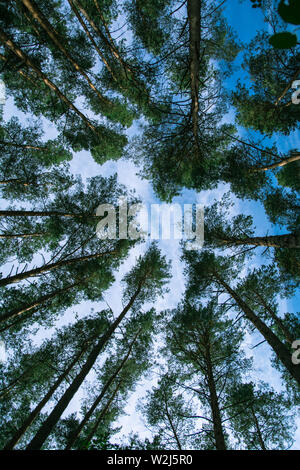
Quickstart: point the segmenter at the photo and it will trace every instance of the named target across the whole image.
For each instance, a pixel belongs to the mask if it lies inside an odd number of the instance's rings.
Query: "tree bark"
[[[88,435],[86,439],[87,442],[90,442],[97,430],[101,422],[101,421],[105,415],[118,392],[122,383],[125,379],[121,379],[118,383],[114,391],[108,401],[104,407],[101,411],[92,429]]]
[[[193,132],[196,146],[198,147],[198,123],[199,101],[199,84],[200,62],[200,46],[201,30],[200,25],[201,17],[201,0],[188,0],[187,6],[189,26],[189,54],[190,70],[191,92],[191,101],[192,99],[191,109]]]
[[[5,321],[9,319],[14,318],[33,309],[37,312],[37,307],[39,307],[45,302],[54,298],[58,295],[63,293],[83,283],[85,280],[84,280],[71,284],[61,289],[56,290],[49,294],[40,297],[32,303],[23,304],[21,308],[20,307],[0,316],[0,324]]]
[[[258,420],[252,407],[250,407],[252,416],[253,416],[254,422],[258,437],[260,445],[262,450],[268,450],[265,445],[262,434],[260,428]]]
[[[73,360],[64,372],[57,379],[43,398],[38,404],[32,411],[28,417],[21,426],[16,432],[10,441],[5,445],[4,450],[10,450],[14,448],[30,426],[39,414],[42,409],[47,403],[53,395],[54,393],[66,378],[71,370],[76,364],[85,352],[87,351],[89,343],[87,341],[81,351],[77,354]]]
[[[100,393],[90,408],[87,412],[79,425],[69,438],[68,443],[65,450],[70,450],[76,440],[80,434],[83,428],[88,421],[99,404],[110,386],[127,361],[131,353],[134,344],[141,330],[139,330],[131,343],[127,353],[116,370],[105,384]]]
[[[75,394],[92,368],[102,350],[115,331],[118,326],[132,306],[141,291],[143,282],[141,280],[138,285],[137,289],[124,309],[108,329],[106,333],[102,336],[90,353],[85,363],[77,375],[57,403],[52,411],[42,425],[26,448],[28,450],[37,450],[41,448],[45,441],[51,433],[64,411],[67,407]]]
[[[220,241],[226,244],[239,246],[242,245],[246,245],[261,246],[279,248],[300,248],[300,232],[298,233],[291,233],[280,235],[269,236],[263,237],[248,237],[243,239],[231,238],[220,239]]]
[[[11,234],[0,234],[0,239],[7,239],[24,238],[40,237],[43,236],[48,235],[51,233],[49,232],[37,232],[33,233],[29,233]]]
[[[50,23],[44,15],[40,10],[36,4],[34,0],[22,0],[23,4],[27,7],[30,12],[35,20],[40,24],[54,43],[64,55],[67,59],[74,67],[85,79],[88,83],[90,87],[97,95],[99,99],[107,104],[112,104],[111,101],[104,97],[95,86],[91,81],[89,77],[74,59],[70,55],[67,50],[59,39],[57,33]]]
[[[292,357],[291,353],[272,331],[254,312],[232,288],[214,271],[213,274],[217,282],[224,287],[244,313],[245,315],[262,335],[266,341],[274,351],[278,358],[286,368],[295,380],[300,384],[300,366],[292,363]]]
[[[298,69],[292,78],[287,85],[282,93],[277,99],[274,104],[276,105],[274,106],[278,106],[279,102],[281,101],[292,86],[294,81],[299,77],[300,73],[300,69]]]
[[[12,283],[18,282],[22,280],[42,274],[58,268],[62,266],[67,266],[75,263],[87,261],[92,259],[96,259],[109,254],[116,254],[116,251],[98,253],[70,259],[66,260],[59,261],[46,265],[21,273],[10,276],[6,278],[0,279],[0,287],[8,285]]]
[[[285,166],[286,165],[292,162],[300,160],[300,153],[298,153],[282,159],[272,164],[267,165],[262,167],[255,167],[250,170],[252,172],[261,172],[274,169]]]
[[[209,390],[210,404],[212,415],[214,433],[216,448],[218,450],[227,450],[225,442],[220,411],[219,404],[213,372],[210,350],[210,346],[208,341],[206,341],[205,348],[205,358],[207,370],[207,376],[208,386]]]
[[[103,54],[97,45],[94,39],[88,29],[86,25],[77,10],[77,9],[74,4],[73,0],[68,0],[68,4],[69,3],[71,8],[81,25],[89,39],[93,45],[99,56],[114,80],[116,82],[118,82],[118,80],[109,64],[105,58]]]
[[[72,218],[83,218],[87,217],[92,218],[98,218],[100,217],[94,214],[90,214],[86,215],[87,214],[66,213],[57,211],[33,211],[27,210],[29,211],[23,210],[0,210],[0,217],[47,217],[56,216]]]
[[[285,326],[282,320],[277,316],[273,310],[267,303],[263,297],[256,291],[254,291],[255,295],[258,297],[259,301],[263,307],[267,310],[270,316],[273,320],[278,326],[279,327],[288,343],[292,344],[295,339],[291,335],[289,331]]]
[[[75,112],[85,123],[92,131],[98,135],[97,129],[95,127],[84,114],[79,111],[75,106],[58,88],[31,60],[7,35],[1,28],[0,31],[0,40],[18,57],[23,60],[25,64],[31,68],[45,84],[50,90],[54,91],[57,96],[68,106],[68,108]]]

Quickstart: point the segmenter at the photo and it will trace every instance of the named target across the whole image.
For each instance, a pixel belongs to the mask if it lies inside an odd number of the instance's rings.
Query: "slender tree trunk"
[[[114,391],[108,401],[104,407],[101,411],[92,428],[86,439],[87,442],[90,442],[97,430],[101,422],[108,410],[115,397],[117,394],[124,379],[122,378],[118,383]]]
[[[44,236],[50,234],[50,232],[36,232],[34,233],[28,233],[10,234],[0,234],[0,239],[7,239],[24,238],[31,238]]]
[[[127,353],[116,370],[105,384],[100,393],[90,408],[87,412],[79,425],[72,434],[69,439],[65,450],[70,450],[76,440],[80,434],[82,430],[85,425],[89,420],[95,410],[103,398],[105,394],[127,361],[131,353],[134,344],[141,330],[139,330],[131,343]]]
[[[274,169],[285,166],[286,165],[292,162],[300,160],[300,153],[297,153],[285,158],[278,161],[272,164],[267,165],[262,167],[255,167],[250,170],[252,172],[261,172]]]
[[[68,4],[69,3],[71,8],[81,25],[89,39],[104,64],[111,75],[115,82],[118,82],[118,80],[109,64],[105,58],[103,54],[97,45],[94,39],[89,31],[87,27],[74,4],[73,0],[68,0]]]
[[[133,305],[141,290],[143,282],[141,280],[136,291],[126,306],[117,318],[108,329],[91,351],[85,363],[77,375],[57,403],[54,408],[35,435],[27,447],[28,450],[36,450],[40,449],[48,437],[59,420],[64,411],[67,407],[75,394],[92,368],[102,350],[115,331],[118,326],[132,306]]]
[[[201,6],[201,0],[188,0],[187,4],[189,27],[189,54],[190,70],[191,92],[191,98],[192,102],[191,107],[192,122],[193,128],[193,133],[196,145],[198,147],[198,123],[199,101],[199,82],[200,60],[200,46],[201,30],[200,26]]]
[[[292,86],[294,81],[300,76],[300,69],[298,69],[292,78],[287,85],[282,93],[277,99],[274,104],[276,105],[274,106],[278,106],[279,102],[281,101]]]
[[[23,144],[20,144],[12,142],[4,141],[0,140],[0,145],[11,146],[19,148],[26,149],[37,150],[44,151],[49,150],[45,147],[35,146]]]
[[[66,260],[59,261],[30,270],[22,273],[16,274],[0,280],[0,286],[4,286],[32,277],[36,277],[37,275],[45,273],[63,266],[67,266],[72,264],[86,261],[99,258],[106,255],[112,255],[117,253],[115,251],[108,252],[98,253],[70,259]]]
[[[287,348],[278,338],[272,331],[254,312],[243,300],[238,293],[233,290],[218,274],[219,273],[214,272],[213,274],[218,283],[224,287],[244,313],[245,315],[262,335],[267,342],[276,354],[278,358],[290,373],[295,380],[300,384],[300,366],[292,363],[292,357],[291,353]]]
[[[293,338],[289,331],[286,327],[281,319],[277,316],[273,310],[267,303],[261,295],[256,291],[254,291],[255,295],[258,297],[259,301],[264,308],[266,309],[270,316],[273,320],[278,326],[279,327],[288,343],[292,344],[295,338]]]
[[[77,354],[73,360],[67,368],[57,379],[43,398],[38,404],[32,411],[28,417],[21,426],[16,432],[10,441],[5,445],[4,450],[10,450],[14,448],[27,430],[31,425],[39,414],[42,409],[47,403],[53,395],[54,393],[66,378],[71,370],[76,364],[85,352],[87,351],[89,343],[87,341],[81,351]]]
[[[89,215],[72,213],[67,213],[56,211],[33,211],[27,210],[29,211],[23,210],[0,210],[0,217],[47,217],[56,216],[74,218],[83,218],[87,217],[94,218],[98,218],[98,216],[93,214]]]
[[[175,427],[173,423],[173,421],[169,413],[167,402],[165,402],[165,408],[167,417],[171,428],[179,450],[183,450],[182,449],[181,443],[179,438]]]
[[[262,450],[267,450],[267,449],[264,442],[260,428],[258,420],[252,407],[250,407],[252,416],[253,416],[254,421],[260,445]]]
[[[31,68],[41,79],[50,90],[54,91],[57,96],[68,106],[68,108],[75,112],[85,123],[92,131],[98,135],[97,129],[95,127],[84,114],[79,111],[75,106],[58,88],[31,60],[7,35],[1,28],[0,31],[0,40],[18,57],[23,60],[25,64]]]
[[[279,248],[300,248],[300,232],[298,233],[291,233],[287,234],[270,236],[262,237],[248,237],[243,239],[233,238],[219,239],[225,244],[238,246],[242,245],[246,245],[261,246]]]
[[[97,95],[99,99],[107,104],[112,104],[111,101],[104,97],[95,86],[91,81],[89,77],[83,70],[79,65],[70,55],[67,50],[63,45],[58,36],[58,34],[44,15],[40,10],[36,4],[34,0],[22,0],[23,4],[27,7],[30,12],[35,20],[40,24],[54,43],[78,72],[83,76],[88,83],[90,87]]]
[[[85,280],[84,280],[71,284],[61,289],[58,289],[51,293],[40,297],[33,302],[29,303],[10,311],[6,314],[0,315],[0,324],[5,321],[9,319],[14,318],[21,315],[21,314],[26,313],[33,309],[37,312],[37,308],[41,306],[45,302],[54,298],[58,295],[62,294],[77,286],[82,284]]]
[[[215,381],[213,373],[213,369],[211,360],[210,347],[209,342],[206,343],[205,358],[207,370],[207,378],[209,391],[210,401],[210,405],[212,414],[214,434],[216,447],[217,450],[226,450],[226,446],[225,442],[220,411],[218,397],[217,395]]]

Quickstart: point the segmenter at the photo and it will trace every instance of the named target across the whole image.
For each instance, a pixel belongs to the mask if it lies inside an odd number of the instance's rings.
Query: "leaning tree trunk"
[[[67,106],[71,110],[75,112],[94,133],[98,134],[96,127],[92,124],[86,116],[78,110],[78,109],[58,88],[52,81],[47,78],[47,77],[32,61],[7,35],[1,28],[0,30],[0,40],[19,58],[28,66],[33,70],[49,89],[55,93]]]
[[[220,242],[230,245],[238,246],[245,245],[262,246],[266,247],[283,248],[300,248],[300,233],[295,232],[295,233],[262,237],[247,237],[243,239],[233,238],[224,238],[220,239]]]
[[[55,30],[33,0],[22,0],[23,4],[27,7],[30,12],[35,20],[40,24],[54,43],[63,54],[70,63],[72,64],[76,71],[80,73],[85,79],[90,87],[97,95],[99,99],[107,104],[112,104],[110,100],[106,99],[99,91],[92,82],[89,77],[74,59],[70,55],[65,47],[64,47]]]
[[[291,353],[287,348],[272,331],[254,312],[232,288],[215,272],[213,274],[217,282],[224,287],[244,313],[245,315],[252,323],[262,335],[273,350],[278,358],[290,373],[295,380],[300,384],[300,366],[292,363]]]
[[[261,431],[258,420],[252,407],[250,407],[252,416],[253,416],[255,428],[257,432],[258,439],[262,450],[267,450],[266,446],[265,445]]]
[[[57,217],[80,218],[87,218],[85,217],[94,218],[100,218],[96,214],[72,213],[56,211],[43,211],[23,210],[0,210],[0,217],[53,217],[57,216]]]
[[[104,407],[101,411],[94,424],[90,432],[86,438],[86,441],[89,443],[93,437],[97,430],[101,422],[108,410],[116,395],[119,390],[121,385],[124,380],[124,378],[122,378],[118,383],[116,387],[105,406]]]
[[[38,307],[39,307],[47,301],[52,299],[56,297],[57,295],[62,294],[67,291],[81,284],[90,278],[77,282],[73,283],[61,289],[58,289],[46,295],[40,297],[33,302],[28,303],[9,312],[3,315],[0,315],[0,323],[1,323],[9,319],[17,317],[24,313],[26,313],[32,310],[36,311]]]
[[[4,450],[10,450],[14,448],[37,417],[43,408],[51,398],[55,392],[62,383],[67,377],[69,373],[76,364],[87,350],[88,348],[89,342],[86,342],[84,346],[81,350],[75,357],[67,368],[57,379],[43,398],[34,409],[33,409],[28,417],[21,426],[15,433],[11,440],[5,445]]]
[[[37,232],[33,233],[28,233],[10,234],[0,234],[0,239],[7,239],[24,238],[33,238],[38,237],[45,236],[50,234],[50,232]]]
[[[52,431],[75,394],[94,365],[100,353],[117,328],[120,323],[132,306],[141,291],[143,282],[141,280],[136,291],[126,306],[121,313],[109,328],[106,333],[102,336],[89,355],[85,363],[77,375],[57,403],[54,408],[35,435],[27,447],[28,450],[36,450],[40,449]]]
[[[254,291],[255,295],[258,297],[259,301],[264,308],[266,309],[270,316],[280,329],[282,332],[285,338],[288,343],[292,344],[295,339],[296,338],[293,338],[290,332],[286,327],[281,319],[276,314],[273,310],[264,299],[258,292]]]
[[[99,404],[110,386],[127,361],[131,353],[134,344],[141,330],[139,330],[131,343],[127,353],[116,370],[105,384],[103,388],[98,396],[90,408],[87,412],[79,425],[71,435],[66,446],[65,450],[69,450],[72,446],[80,434],[83,428],[88,421]]]
[[[87,261],[92,259],[96,259],[108,254],[116,254],[115,250],[110,252],[106,252],[93,254],[61,261],[42,266],[38,268],[34,268],[34,269],[10,276],[6,278],[0,279],[0,286],[5,286],[28,278],[37,276],[38,275],[58,268],[63,266],[67,266],[78,262],[82,262]]]

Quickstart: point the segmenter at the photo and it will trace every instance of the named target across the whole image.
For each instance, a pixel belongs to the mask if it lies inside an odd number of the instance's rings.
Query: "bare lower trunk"
[[[270,236],[262,237],[248,237],[243,239],[233,238],[229,238],[221,239],[219,240],[225,244],[238,246],[243,245],[248,245],[269,247],[280,248],[300,248],[300,232],[298,233],[291,233],[287,234]]]
[[[14,448],[30,426],[34,421],[39,414],[42,409],[47,403],[53,395],[58,388],[66,378],[71,370],[79,360],[88,348],[88,343],[86,343],[83,348],[75,357],[68,367],[58,378],[50,388],[47,393],[39,403],[32,411],[28,417],[24,422],[21,427],[17,430],[11,440],[5,445],[4,450],[10,450]]]
[[[123,319],[134,303],[140,292],[142,287],[142,280],[138,286],[136,291],[126,306],[104,335],[100,339],[90,353],[85,363],[77,375],[57,403],[54,408],[35,435],[27,447],[28,450],[37,450],[41,448],[46,440],[53,430],[65,410],[95,363],[100,353]]]
[[[219,273],[214,272],[213,274],[217,282],[224,287],[244,313],[245,315],[257,329],[262,335],[267,342],[276,354],[278,358],[290,373],[295,380],[300,384],[300,366],[292,363],[292,354],[287,348],[272,331],[254,312],[243,300],[238,293],[233,290],[218,274]]]
[[[210,347],[208,342],[206,342],[206,350],[205,355],[207,371],[207,377],[209,392],[210,404],[212,416],[214,433],[215,442],[217,450],[226,450],[226,446],[222,424],[218,398],[216,388],[212,364],[211,360]]]
[[[114,373],[105,384],[103,388],[98,396],[90,408],[87,412],[79,425],[72,434],[69,439],[65,450],[70,450],[76,440],[80,434],[85,425],[89,420],[95,410],[103,398],[110,386],[113,382],[127,361],[131,353],[134,344],[141,330],[140,329],[135,336],[132,342],[127,353]]]
[[[200,41],[201,31],[200,24],[201,0],[188,0],[187,8],[188,12],[189,30],[189,54],[190,70],[191,92],[191,109],[193,132],[196,146],[198,146],[198,124],[199,102],[199,84],[200,62]]]
[[[94,259],[96,259],[109,254],[110,255],[116,254],[115,250],[110,252],[106,252],[89,255],[84,256],[70,259],[56,262],[18,274],[13,275],[3,279],[0,279],[0,286],[4,286],[27,279],[31,277],[35,277],[40,274],[56,269],[60,267],[67,266],[75,263],[82,262]]]
[[[40,10],[34,1],[35,0],[22,0],[23,4],[28,8],[34,19],[38,21],[38,22],[46,32],[50,38],[76,70],[78,72],[83,76],[89,85],[91,89],[95,92],[100,100],[108,104],[112,103],[104,97],[95,86],[92,82],[88,76],[74,59],[70,55],[67,50],[63,45],[59,38],[57,33],[47,19]]]
[[[76,113],[94,133],[98,134],[95,127],[84,114],[79,111],[75,106],[58,88],[31,60],[7,35],[1,28],[0,30],[0,40],[18,57],[29,67],[33,70],[49,89],[55,93],[68,107],[68,108]]]

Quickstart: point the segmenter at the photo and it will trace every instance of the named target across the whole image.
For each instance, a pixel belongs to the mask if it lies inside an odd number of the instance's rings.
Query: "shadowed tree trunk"
[[[82,262],[94,259],[96,259],[109,254],[109,255],[116,254],[116,251],[109,251],[111,252],[106,252],[93,254],[61,261],[59,261],[37,268],[18,274],[2,279],[0,279],[0,286],[5,286],[28,278],[37,276],[38,275],[58,268],[63,266],[67,266],[78,262]]]
[[[91,81],[87,74],[85,73],[79,65],[70,55],[67,50],[63,45],[59,38],[58,34],[40,10],[34,1],[35,0],[22,0],[23,4],[27,7],[30,12],[35,20],[40,24],[54,43],[64,55],[67,59],[74,67],[85,79],[88,83],[90,87],[97,95],[99,99],[107,104],[113,104],[103,96]]]
[[[300,384],[300,366],[292,363],[292,357],[291,353],[287,348],[278,338],[272,331],[254,312],[232,288],[214,271],[213,274],[217,282],[224,287],[244,313],[245,315],[257,329],[262,335],[267,342],[276,354],[278,358],[290,373],[295,380]]]
[[[214,435],[216,447],[217,450],[226,450],[226,446],[225,442],[220,411],[213,370],[210,351],[210,346],[208,338],[206,338],[205,351],[206,370],[207,374],[207,379],[209,391],[209,396],[210,404],[212,415]]]
[[[200,46],[201,30],[200,26],[201,4],[201,0],[188,0],[187,4],[189,28],[189,54],[190,70],[191,92],[191,101],[192,99],[191,109],[193,132],[196,147],[198,147],[198,123],[199,101],[199,84],[200,62]]]
[[[81,351],[77,354],[73,360],[67,368],[58,378],[50,388],[48,392],[38,404],[32,411],[28,417],[21,426],[16,432],[10,441],[5,445],[4,450],[10,450],[14,448],[18,443],[27,430],[31,425],[39,414],[42,409],[47,403],[53,395],[58,388],[67,377],[72,368],[73,368],[82,356],[88,349],[89,342],[86,342],[84,346]]]
[[[248,237],[243,239],[233,238],[229,238],[221,239],[219,240],[225,244],[240,246],[241,245],[246,245],[261,246],[279,248],[300,248],[300,232],[298,233],[291,233],[287,234],[270,236],[262,237]]]
[[[67,105],[69,109],[75,112],[85,123],[94,133],[98,134],[97,130],[95,127],[84,114],[79,111],[75,106],[58,88],[31,60],[7,35],[1,28],[0,30],[0,40],[18,57],[37,74],[49,89],[55,92],[56,95]]]
[[[119,372],[120,372],[127,361],[131,353],[134,344],[141,330],[139,330],[131,343],[127,353],[114,373],[105,384],[100,393],[90,408],[87,412],[79,425],[69,438],[68,443],[65,450],[69,450],[72,446],[80,434],[83,428],[88,421],[99,404],[103,398],[106,392],[117,376]]]
[[[94,365],[100,353],[117,328],[120,323],[133,305],[142,288],[143,280],[141,280],[135,292],[124,309],[108,329],[91,351],[85,363],[77,375],[57,403],[54,408],[35,435],[27,447],[28,450],[35,450],[40,449],[53,430],[54,427],[69,404],[75,394]]]

